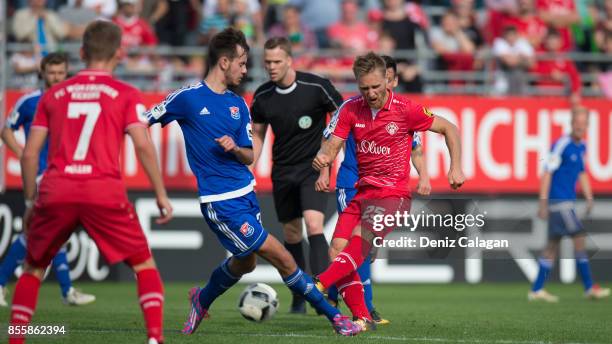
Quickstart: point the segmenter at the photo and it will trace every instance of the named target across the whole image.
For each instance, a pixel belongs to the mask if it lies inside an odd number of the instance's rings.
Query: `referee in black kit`
[[[254,137],[255,161],[259,159],[268,124],[270,124],[274,133],[272,178],[274,203],[278,219],[283,225],[285,246],[302,269],[306,266],[302,242],[302,218],[303,216],[310,246],[309,258],[312,275],[317,275],[329,266],[328,244],[323,234],[324,216],[328,197],[326,193],[315,191],[315,184],[320,175],[310,166],[320,147],[328,113],[335,112],[342,102],[342,97],[327,79],[308,73],[295,71],[292,67],[291,43],[284,36],[268,39],[264,46],[264,63],[270,80],[259,87],[254,94],[251,110]],[[291,313],[306,313],[303,296],[294,294],[291,309]],[[321,178],[329,178],[322,174]]]

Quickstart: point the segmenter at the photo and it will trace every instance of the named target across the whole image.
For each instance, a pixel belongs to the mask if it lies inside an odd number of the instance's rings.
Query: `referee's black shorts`
[[[302,216],[303,211],[308,210],[315,210],[324,212],[327,205],[328,195],[323,192],[319,192],[315,191],[315,183],[319,176],[319,172],[313,169],[310,160],[308,162],[296,165],[284,166],[274,165],[272,171],[273,195],[278,221],[282,223],[286,223]]]

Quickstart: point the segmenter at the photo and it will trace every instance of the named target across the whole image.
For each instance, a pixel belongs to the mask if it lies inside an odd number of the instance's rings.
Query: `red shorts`
[[[46,268],[58,251],[79,225],[83,226],[90,237],[94,240],[103,256],[110,265],[126,260],[132,265],[143,262],[152,256],[146,239],[132,205],[128,202],[102,204],[84,203],[46,203],[38,201],[34,208],[34,212],[27,236],[27,261],[30,265],[41,268]]]
[[[398,212],[410,212],[411,202],[410,194],[404,191],[378,188],[367,186],[359,187],[355,196],[339,216],[334,232],[333,238],[351,239],[354,228],[358,225],[362,225],[361,231],[365,230],[373,232],[377,236],[384,236],[394,229],[394,227],[386,227],[382,228],[374,227],[374,224],[382,225],[380,217],[387,215],[394,215]]]

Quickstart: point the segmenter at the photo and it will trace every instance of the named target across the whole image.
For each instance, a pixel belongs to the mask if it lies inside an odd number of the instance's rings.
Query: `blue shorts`
[[[337,188],[336,190],[337,210],[339,214],[342,213],[347,206],[357,193],[357,189],[355,188]]]
[[[223,247],[229,251],[238,258],[244,257],[259,249],[269,235],[263,227],[261,222],[259,205],[254,192],[248,194],[240,197],[227,200],[207,203],[201,203],[201,210],[203,215],[212,231],[216,234]]]
[[[581,222],[576,215],[574,204],[573,202],[563,202],[559,203],[551,203],[549,207],[548,232],[549,238],[556,239],[566,236],[574,236],[584,232],[584,228]]]

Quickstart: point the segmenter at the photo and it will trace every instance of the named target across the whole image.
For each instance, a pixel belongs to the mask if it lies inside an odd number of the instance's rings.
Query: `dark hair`
[[[395,76],[396,74],[397,76],[397,64],[394,58],[390,56],[386,55],[381,55],[381,56],[385,63],[386,69],[387,69],[391,68],[393,71]]]
[[[230,27],[213,36],[209,44],[208,51],[208,65],[209,69],[216,65],[222,56],[231,59],[237,58],[237,46],[242,47],[247,54],[249,51],[249,47],[244,34],[240,31]]]
[[[40,63],[40,71],[44,72],[47,66],[50,65],[56,65],[65,64],[67,69],[68,65],[68,56],[64,53],[55,52],[47,54],[45,57],[44,56]]]
[[[557,37],[561,37],[561,34],[558,29],[557,29],[553,27],[549,27],[547,30],[546,38]]]
[[[121,44],[122,31],[117,25],[110,21],[106,20],[95,20],[86,27],[83,37],[83,45],[84,59],[87,61],[107,61],[112,59],[115,55]]]
[[[376,70],[382,71],[381,72],[384,77],[386,70],[386,65],[384,59],[379,56],[373,52],[368,53],[357,57],[354,62],[352,67],[354,75],[358,79],[363,75],[367,74]]]
[[[274,49],[278,47],[287,53],[288,56],[292,56],[292,53],[291,44],[288,38],[284,37],[274,37],[269,39],[265,42],[264,47],[265,50],[269,50]]]

